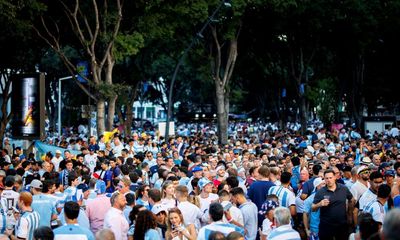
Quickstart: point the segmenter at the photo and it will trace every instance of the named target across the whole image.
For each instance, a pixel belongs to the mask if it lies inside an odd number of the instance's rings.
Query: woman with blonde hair
[[[166,206],[167,209],[176,207],[177,205],[177,201],[175,197],[175,187],[173,182],[169,180],[166,180],[162,186],[162,192],[161,201],[164,206]]]
[[[179,208],[173,208],[169,210],[167,222],[167,231],[165,235],[166,239],[167,240],[194,240],[198,237],[197,236],[195,228],[193,224],[190,224],[186,226],[184,225],[184,221],[182,213]]]

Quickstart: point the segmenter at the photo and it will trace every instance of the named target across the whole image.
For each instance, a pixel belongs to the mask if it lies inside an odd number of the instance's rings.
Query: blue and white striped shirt
[[[236,231],[244,235],[244,230],[241,228],[235,225],[228,223],[224,223],[220,221],[218,222],[214,222],[201,228],[198,235],[197,239],[200,240],[208,240],[211,233],[216,231],[220,232],[226,236],[230,233],[234,231]]]
[[[39,227],[40,219],[39,213],[35,211],[30,211],[32,212],[24,212],[21,216],[16,226],[16,237],[21,238],[29,240],[33,240],[33,236],[34,230],[38,228]]]
[[[286,188],[282,186],[274,186],[269,189],[268,194],[269,195],[273,194],[277,196],[279,200],[279,206],[285,207],[289,208],[291,205],[296,205],[295,203],[296,197],[294,193],[287,188]]]

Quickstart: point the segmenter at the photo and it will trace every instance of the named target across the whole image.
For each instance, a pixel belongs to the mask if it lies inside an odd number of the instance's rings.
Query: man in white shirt
[[[190,224],[194,224],[196,229],[198,229],[201,227],[200,223],[201,217],[202,219],[203,214],[197,206],[193,204],[188,201],[188,190],[186,186],[177,186],[175,190],[175,196],[179,203],[177,207],[180,209],[183,215],[184,222],[186,226]]]
[[[113,141],[114,141],[114,146],[112,151],[115,157],[119,157],[121,154],[121,152],[124,148],[123,144],[120,141],[119,137],[115,137]]]
[[[358,180],[351,186],[350,191],[352,194],[355,200],[358,201],[362,194],[366,191],[367,191],[370,185],[368,181],[369,179],[370,172],[369,168],[365,166],[361,166],[357,171],[357,173],[359,176]]]
[[[244,226],[244,222],[243,215],[240,209],[232,204],[230,201],[231,199],[231,197],[228,191],[224,190],[222,190],[218,193],[219,197],[219,200],[224,209],[224,211],[229,211],[230,214],[232,218],[242,226]],[[225,223],[229,223],[229,221],[227,220],[225,215],[224,214],[223,221]]]
[[[88,167],[89,167],[91,173],[94,173],[94,170],[96,166],[97,159],[97,155],[94,151],[94,148],[89,148],[89,154],[86,154],[84,158],[84,164]]]
[[[60,150],[56,150],[55,152],[55,156],[52,158],[51,162],[52,162],[54,166],[54,170],[58,172],[59,171],[59,167],[60,163],[63,159],[62,155],[61,157],[61,152]]]
[[[201,192],[199,197],[200,203],[200,208],[202,213],[203,213],[207,213],[210,205],[213,202],[217,201],[219,197],[218,196],[217,194],[212,193],[213,185],[211,181],[206,178],[201,178],[198,183],[198,186]],[[209,221],[208,216],[205,215],[207,214],[204,214],[202,220],[203,226]]]
[[[111,208],[106,214],[104,221],[104,228],[108,228],[112,230],[115,236],[115,240],[126,240],[127,238],[127,234],[129,229],[129,225],[123,213],[123,209],[125,208],[126,204],[126,199],[123,193],[115,192],[111,197],[110,202],[111,200]]]

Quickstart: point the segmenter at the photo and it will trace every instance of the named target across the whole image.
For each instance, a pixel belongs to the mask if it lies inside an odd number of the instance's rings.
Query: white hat
[[[314,180],[313,184],[314,188],[317,188],[320,184],[324,183],[324,180],[320,177],[319,177],[315,179]]]
[[[61,151],[60,150],[56,150],[55,153],[57,154],[61,154]]]
[[[359,167],[357,171],[357,174],[359,174],[364,171],[370,169],[366,166],[363,165]]]
[[[160,212],[165,211],[167,213],[168,213],[167,209],[164,205],[160,204],[156,204],[158,205],[154,205],[151,210],[155,215],[159,214]]]

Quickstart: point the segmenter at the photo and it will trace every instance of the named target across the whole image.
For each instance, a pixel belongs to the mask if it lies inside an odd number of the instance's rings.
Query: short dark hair
[[[209,215],[213,222],[221,221],[223,217],[224,213],[223,207],[220,203],[216,202],[214,202],[210,204],[209,209]]]
[[[64,212],[65,216],[69,219],[77,219],[79,215],[80,208],[78,203],[71,201],[69,201],[64,204]]]
[[[242,195],[244,196],[245,194],[243,189],[239,187],[234,187],[236,188],[231,189],[230,193],[234,196],[238,195]]]
[[[324,171],[324,176],[329,173],[333,173],[331,174],[335,175],[334,171],[332,169],[328,169]]]
[[[135,195],[132,193],[127,193],[125,196],[127,204],[128,205],[130,206],[131,205],[135,203]]]
[[[318,164],[317,164],[313,166],[312,170],[314,175],[318,175],[318,174],[322,168],[322,166]]]
[[[391,190],[390,186],[386,184],[383,184],[379,186],[377,196],[380,198],[386,198],[390,196]]]
[[[150,189],[148,193],[149,198],[150,198],[155,202],[159,202],[161,199],[161,194],[160,190],[156,189],[152,188],[154,189]]]
[[[281,183],[285,184],[290,182],[292,175],[290,172],[283,172],[281,175],[280,182],[281,180]]]
[[[369,178],[372,182],[374,179],[382,178],[383,180],[383,175],[379,172],[378,171],[374,171],[373,173],[372,171],[369,177]]]
[[[239,182],[237,178],[238,177],[231,176],[226,179],[226,184],[232,188],[238,187],[239,186]]]
[[[40,227],[34,230],[34,239],[47,240],[52,240],[54,239],[54,235],[53,231],[50,227],[46,226],[40,226]]]

